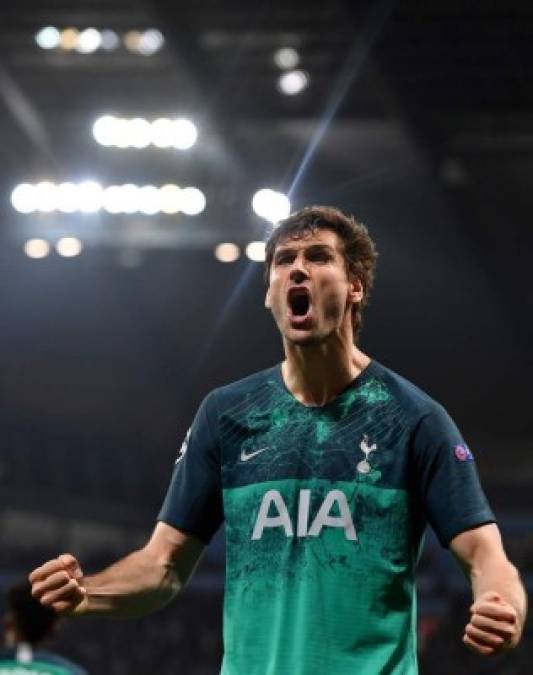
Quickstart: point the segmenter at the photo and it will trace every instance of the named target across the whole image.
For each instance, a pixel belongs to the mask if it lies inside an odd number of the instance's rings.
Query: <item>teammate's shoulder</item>
[[[240,379],[219,387],[211,392],[210,396],[216,397],[217,401],[233,401],[249,394],[257,394],[262,388],[272,386],[277,382],[278,378],[277,373],[279,369],[278,365],[253,373]]]
[[[373,361],[373,365],[374,371],[407,414],[417,417],[435,409],[442,409],[442,405],[419,387],[408,379],[380,363]]]
[[[69,659],[47,650],[38,649],[31,652],[32,661],[29,663],[54,666],[54,672],[61,673],[65,675],[88,675],[88,672],[83,668]],[[22,662],[18,661],[18,648],[5,648],[0,650],[0,661],[21,665]],[[32,672],[37,669],[31,668]]]

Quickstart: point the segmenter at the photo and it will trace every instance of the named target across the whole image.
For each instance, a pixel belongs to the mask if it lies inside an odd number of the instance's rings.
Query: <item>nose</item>
[[[309,276],[303,261],[301,257],[296,257],[292,265],[290,272],[290,280],[295,283],[301,283],[309,278]]]

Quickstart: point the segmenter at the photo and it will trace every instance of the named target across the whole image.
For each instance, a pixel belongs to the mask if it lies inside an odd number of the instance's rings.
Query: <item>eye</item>
[[[315,249],[309,251],[307,255],[308,260],[315,262],[328,262],[333,258],[330,252],[324,249]]]
[[[289,264],[294,259],[294,255],[288,252],[286,253],[281,253],[277,255],[275,259],[275,263],[276,265],[280,265]]]

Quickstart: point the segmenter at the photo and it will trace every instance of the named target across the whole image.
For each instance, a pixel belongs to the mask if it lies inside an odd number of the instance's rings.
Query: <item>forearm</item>
[[[145,615],[163,607],[178,593],[186,580],[180,578],[176,568],[168,561],[158,557],[152,552],[145,548],[134,552],[98,574],[83,577],[80,582],[86,592],[86,599],[74,613],[79,614],[105,614],[111,616],[133,617]]]

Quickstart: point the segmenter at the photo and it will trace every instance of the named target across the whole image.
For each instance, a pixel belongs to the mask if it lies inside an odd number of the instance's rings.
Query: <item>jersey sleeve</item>
[[[481,525],[496,521],[481,487],[473,456],[452,419],[442,407],[435,403],[422,417],[415,430],[413,439],[418,489],[426,517],[444,548],[457,534]]]
[[[216,418],[215,395],[213,391],[202,403],[182,445],[174,468],[170,484],[162,507],[157,519],[178,529],[194,535],[207,544],[219,527],[223,519],[220,460],[220,453],[216,430]]]

